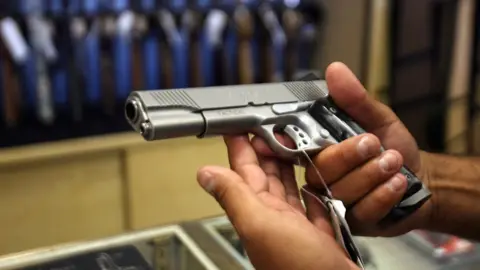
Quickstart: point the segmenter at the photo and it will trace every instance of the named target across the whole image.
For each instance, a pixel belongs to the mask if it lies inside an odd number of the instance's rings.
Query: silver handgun
[[[314,155],[332,145],[366,132],[335,104],[329,94],[326,82],[322,80],[311,80],[276,83],[266,83],[246,85],[222,86],[131,92],[125,104],[125,115],[128,123],[148,141],[168,139],[187,136],[206,137],[248,133],[261,136],[278,155],[287,158],[301,159],[305,154]],[[401,172],[406,176],[408,187],[401,202],[387,215],[381,223],[386,225],[400,221],[414,212],[431,197],[431,193],[410,169],[403,165]],[[291,149],[278,142],[275,136],[276,132],[286,133],[295,143],[297,149]]]

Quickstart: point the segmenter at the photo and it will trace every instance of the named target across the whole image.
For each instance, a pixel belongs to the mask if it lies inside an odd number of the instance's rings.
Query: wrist
[[[431,198],[422,206],[419,225],[419,229],[424,229],[428,230],[432,229],[436,219],[438,206],[438,199],[436,195],[435,188],[435,166],[434,164],[435,154],[430,153],[425,151],[420,151],[420,168],[418,172],[416,172],[419,178],[428,189],[431,193]]]
[[[421,152],[421,168],[417,174],[421,178],[432,194],[431,199],[424,206],[422,229],[469,237],[473,237],[478,239],[479,235],[476,224],[480,224],[480,206],[477,201],[480,196],[480,170],[478,160],[473,158],[431,153]]]

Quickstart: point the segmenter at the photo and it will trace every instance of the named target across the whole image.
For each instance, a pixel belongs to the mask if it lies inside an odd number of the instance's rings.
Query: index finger
[[[224,141],[227,147],[229,160],[232,170],[236,170],[244,166],[253,165],[259,165],[259,161],[255,152],[250,142],[248,135],[235,135],[231,136],[224,136]]]
[[[269,186],[268,185],[265,174],[261,168],[257,155],[250,142],[248,134],[244,135],[224,136],[224,141],[227,147],[228,156],[231,169],[238,173],[244,180],[255,192],[268,191]]]
[[[279,156],[275,153],[264,139],[258,136],[255,136],[252,140],[252,145],[255,151],[260,154],[264,156],[271,157],[277,157]],[[282,134],[275,133],[275,136],[278,142],[288,148],[292,149],[296,149],[296,146],[292,139],[289,136]]]

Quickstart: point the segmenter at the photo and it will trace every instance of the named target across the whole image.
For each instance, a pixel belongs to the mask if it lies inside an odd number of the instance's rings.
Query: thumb
[[[225,211],[230,220],[234,225],[255,219],[257,214],[262,206],[255,195],[254,191],[252,190],[236,172],[226,168],[214,166],[208,166],[200,169],[197,174],[197,181],[203,189],[215,198],[220,205]]]
[[[367,92],[355,75],[342,63],[337,62],[330,64],[326,71],[326,79],[330,94],[337,105],[368,132],[376,135],[387,149],[397,149],[404,157],[407,165],[415,171],[419,170],[420,162],[418,152],[418,148],[415,139],[395,113],[387,106],[369,96]]]
[[[337,105],[357,122],[361,126],[369,132],[373,133],[377,136],[382,137],[390,125],[397,125],[401,123],[395,113],[389,108],[369,95],[361,83],[349,68],[345,64],[338,62],[328,65],[326,72],[326,79],[330,94]]]

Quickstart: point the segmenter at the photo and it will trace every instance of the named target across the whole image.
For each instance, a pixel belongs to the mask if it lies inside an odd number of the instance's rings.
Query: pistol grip
[[[332,136],[339,142],[343,141],[351,137],[366,133],[366,131],[361,127],[335,104],[330,96],[328,99],[315,102],[309,110],[310,115],[325,128],[329,131]],[[402,166],[401,173],[406,177],[407,183],[407,189],[400,203],[393,208],[390,212],[380,223],[381,226],[386,226],[400,221],[409,216],[422,206],[431,196],[431,194],[413,172],[405,166]]]
[[[396,223],[406,218],[412,214],[421,207],[424,203],[430,199],[431,193],[422,183],[413,172],[411,172],[405,165],[401,169],[401,173],[406,177],[407,183],[407,189],[400,203],[393,208],[391,210],[380,222],[380,226],[388,226],[392,224]]]
[[[317,101],[309,110],[310,115],[331,133],[337,141],[342,141],[350,137],[358,135],[366,132],[363,128],[358,125],[353,119],[337,106],[330,95],[326,100]],[[387,226],[401,221],[408,217],[420,208],[424,203],[430,199],[431,193],[408,167],[403,166],[400,171],[406,178],[407,182],[407,189],[400,203],[395,206],[379,223],[380,226]],[[303,81],[317,80],[320,78],[312,73],[310,73],[296,80]],[[344,125],[339,125],[336,121],[341,121],[349,127],[346,130]]]

